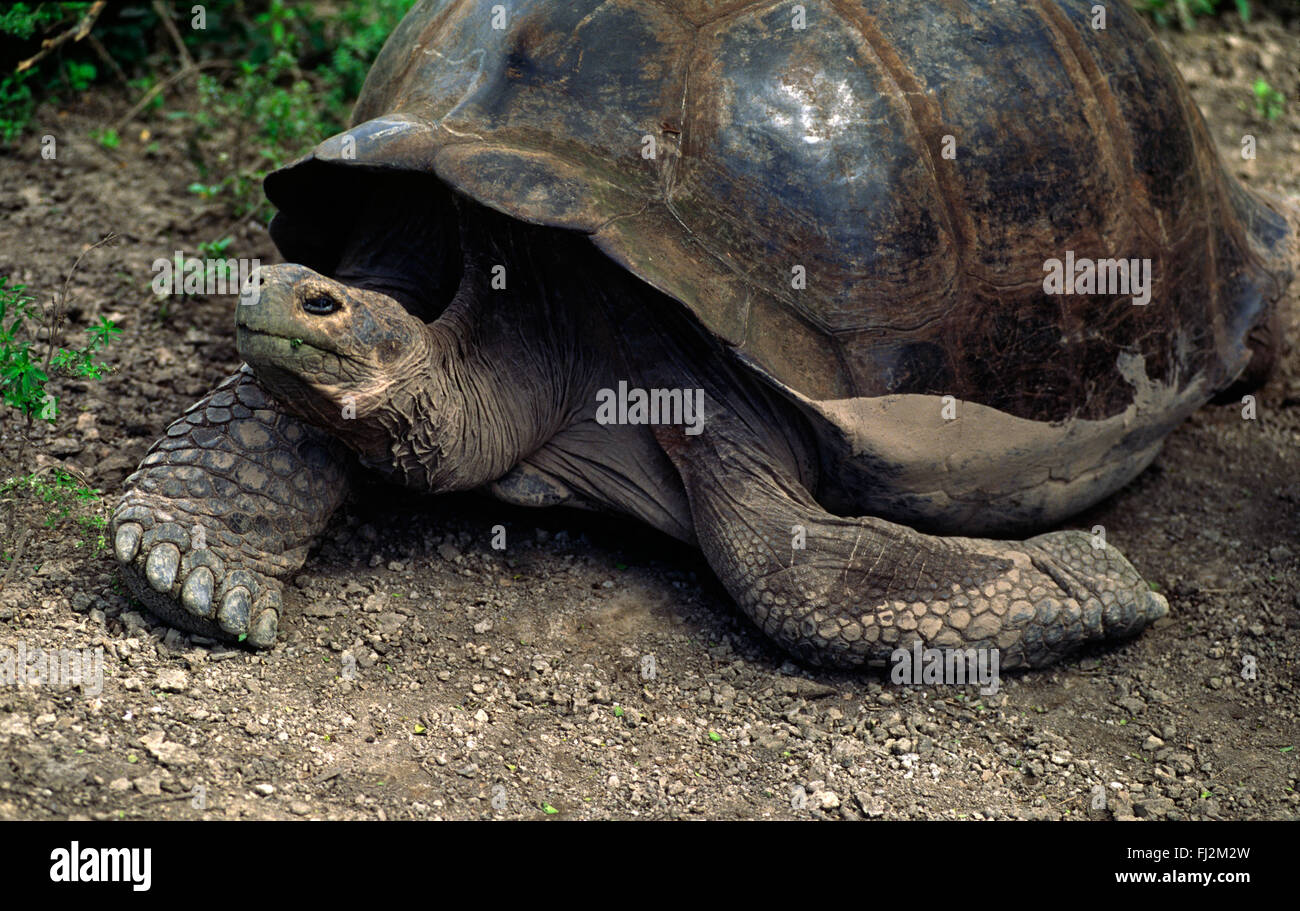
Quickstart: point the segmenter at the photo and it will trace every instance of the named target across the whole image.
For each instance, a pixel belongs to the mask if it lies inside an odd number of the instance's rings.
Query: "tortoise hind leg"
[[[909,647],[916,640],[937,648],[998,648],[1002,668],[1045,665],[1089,642],[1131,636],[1167,611],[1167,605],[1112,546],[1094,547],[1093,538],[1081,532],[1054,532],[1019,542],[929,536],[874,517],[842,518],[824,511],[797,479],[798,471],[769,454],[759,434],[711,400],[704,434],[687,437],[679,427],[656,427],[656,435],[684,481],[699,542],[711,566],[743,611],[778,644],[812,664],[848,667],[886,660],[897,647]]]

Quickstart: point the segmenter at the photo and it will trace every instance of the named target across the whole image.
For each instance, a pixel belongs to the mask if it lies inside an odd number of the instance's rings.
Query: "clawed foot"
[[[222,531],[203,524],[203,520],[157,504],[149,504],[141,497],[133,497],[120,503],[112,519],[114,550],[130,590],[148,609],[170,624],[213,638],[243,641],[262,649],[273,645],[277,636],[282,590],[280,581],[252,568],[236,547],[227,546]]]
[[[1106,639],[1123,638],[1133,635],[1169,612],[1168,602],[1161,594],[1156,593],[1118,549],[1083,531],[1056,531],[1025,540],[1025,549],[1036,569],[1053,580],[1064,595],[1078,603],[1084,627]]]

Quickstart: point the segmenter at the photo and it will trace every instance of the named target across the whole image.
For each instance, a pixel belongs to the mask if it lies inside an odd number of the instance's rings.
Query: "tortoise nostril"
[[[338,301],[329,295],[321,293],[315,293],[304,298],[301,303],[302,308],[305,312],[315,315],[327,315],[341,309]]]

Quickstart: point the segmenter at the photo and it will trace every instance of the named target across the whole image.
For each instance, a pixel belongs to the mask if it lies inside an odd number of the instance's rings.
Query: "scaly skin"
[[[1047,665],[1091,642],[1131,636],[1169,610],[1164,598],[1154,593],[1118,550],[1077,531],[1052,532],[1018,542],[928,535],[874,517],[842,518],[824,511],[785,465],[767,452],[758,437],[712,400],[705,434],[688,438],[677,428],[658,428],[656,433],[684,480],[700,545],[715,573],[746,615],[780,645],[811,664],[848,668],[886,660],[897,647],[909,648],[916,639],[935,648],[998,648],[1001,668]],[[806,537],[803,549],[793,546],[799,528]]]
[[[129,589],[152,612],[172,625],[218,639],[242,640],[260,648],[275,642],[282,603],[282,580],[302,566],[309,548],[348,489],[344,447],[322,433],[283,412],[245,366],[170,425],[126,483],[112,520],[113,547]]]

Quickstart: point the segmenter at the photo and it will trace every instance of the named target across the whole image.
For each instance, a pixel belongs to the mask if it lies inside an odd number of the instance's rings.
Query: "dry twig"
[[[180,70],[151,87],[136,104],[114,123],[112,129],[119,132],[126,124],[136,116],[162,91],[194,72],[206,69],[221,68],[228,68],[234,65],[230,61],[226,60],[210,60],[195,63]]]
[[[34,56],[19,63],[15,72],[22,72],[30,68],[53,51],[68,41],[80,41],[88,35],[95,21],[107,5],[107,0],[96,0],[77,26],[65,32],[53,39],[47,39],[42,42],[42,49]]]

